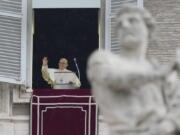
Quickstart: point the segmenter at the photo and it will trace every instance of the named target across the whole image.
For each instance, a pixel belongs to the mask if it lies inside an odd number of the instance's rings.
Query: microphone
[[[76,62],[77,64],[76,58],[73,58],[73,59],[76,65]]]
[[[80,73],[79,69],[76,58],[73,58],[74,62],[76,66],[77,72],[78,70],[78,76],[80,81]]]

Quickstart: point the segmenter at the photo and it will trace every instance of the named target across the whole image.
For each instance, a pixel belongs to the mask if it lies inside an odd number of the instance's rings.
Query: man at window
[[[68,65],[68,60],[64,58],[59,59],[59,64],[58,62],[59,67],[58,69],[50,68],[48,68],[48,58],[46,57],[44,57],[42,61],[42,67],[41,72],[42,70],[42,75],[43,79],[55,89],[68,89],[79,88],[81,84],[80,81],[76,75],[76,74],[71,71],[67,69]]]

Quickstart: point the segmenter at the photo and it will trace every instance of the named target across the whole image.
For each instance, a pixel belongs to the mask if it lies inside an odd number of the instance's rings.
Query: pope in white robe
[[[62,57],[59,61],[59,67],[58,69],[52,68],[48,68],[48,61],[47,57],[44,57],[43,59],[42,70],[41,68],[42,74],[42,76],[45,81],[49,84],[50,84],[52,88],[57,89],[70,89],[79,88],[81,86],[81,82],[80,81],[74,72],[71,71],[67,69],[68,65],[68,63],[67,59],[63,58]]]

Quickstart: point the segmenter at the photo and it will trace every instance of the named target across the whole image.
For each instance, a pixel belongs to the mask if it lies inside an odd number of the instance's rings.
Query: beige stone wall
[[[175,57],[175,52],[177,47],[180,47],[180,0],[144,0],[144,6],[152,13],[155,18],[157,22],[157,27],[156,34],[151,42],[148,51],[148,56],[152,57],[153,58],[157,58],[161,63],[166,64]],[[29,116],[27,112],[28,108],[28,104],[24,105],[25,101],[21,100],[25,98],[19,99],[18,99],[16,95],[20,95],[16,93],[14,97],[13,94],[18,92],[18,90],[12,90],[13,87],[6,84],[0,84],[0,135],[29,135]],[[99,135],[108,135],[107,131],[107,125],[103,122],[103,118],[100,119],[99,128]],[[100,19],[100,20],[104,20],[104,17]],[[101,46],[102,45],[104,44],[103,40],[102,42]],[[104,12],[100,14],[104,15]],[[103,30],[103,27],[100,29]],[[102,25],[104,24],[102,21]],[[102,0],[103,3],[104,0]]]
[[[153,40],[151,40],[150,45],[148,51],[148,56],[152,57],[153,58],[157,58],[161,63],[166,64],[170,62],[175,56],[176,48],[179,47],[180,47],[180,7],[180,0],[144,0],[144,7],[145,7],[151,12],[153,16],[156,20],[157,26],[155,34],[153,37]]]
[[[7,83],[0,83],[0,118],[6,116],[8,116],[10,113],[10,107],[11,109],[10,104],[10,98],[9,94],[10,96],[10,91],[8,86]]]
[[[23,94],[18,93],[19,89],[17,88],[20,88],[15,86],[17,85],[14,85],[6,83],[0,83],[0,135],[29,135],[29,103],[25,102],[21,102],[15,103],[13,100],[13,96],[18,97]],[[13,94],[13,90],[15,93],[15,90],[17,94]],[[21,101],[23,101],[22,99]]]

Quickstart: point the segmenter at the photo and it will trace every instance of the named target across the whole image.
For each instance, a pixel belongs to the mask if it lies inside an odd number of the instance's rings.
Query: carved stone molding
[[[28,92],[24,90],[23,91],[19,85],[12,85],[11,87],[13,94],[13,103],[29,103],[30,101],[31,96],[32,92]]]

